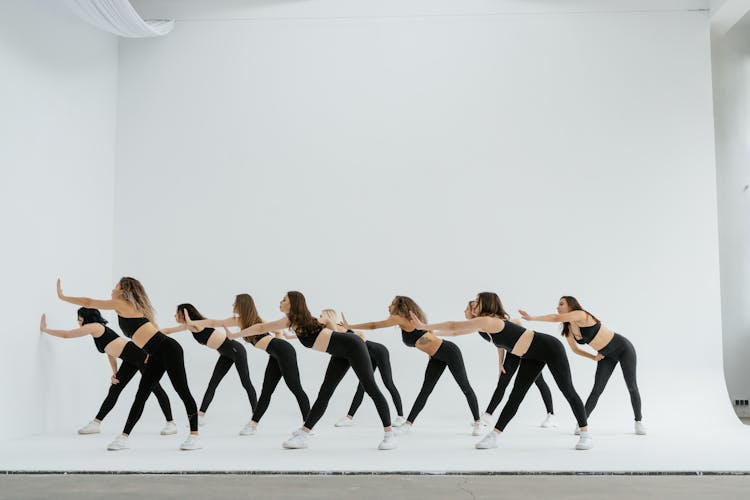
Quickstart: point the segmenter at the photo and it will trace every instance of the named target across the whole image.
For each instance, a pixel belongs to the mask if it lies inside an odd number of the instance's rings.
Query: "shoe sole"
[[[184,447],[180,446],[180,450],[183,451],[191,451],[195,450],[202,449],[202,446],[190,447]]]
[[[117,448],[107,447],[107,451],[120,451],[128,449],[128,447],[119,447]]]
[[[100,430],[94,431],[87,431],[83,432],[79,430],[78,433],[80,435],[85,435],[98,434],[102,432]]]
[[[290,446],[285,443],[281,445],[284,447],[282,448],[289,449],[303,449],[307,448],[307,444],[306,444],[303,446]]]
[[[173,435],[177,434],[177,431],[175,430],[173,431],[166,432],[162,431],[161,430],[160,435],[166,436],[164,435]]]

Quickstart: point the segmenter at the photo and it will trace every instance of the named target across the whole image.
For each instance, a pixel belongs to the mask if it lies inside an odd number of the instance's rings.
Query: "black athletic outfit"
[[[278,338],[272,338],[266,349],[269,358],[266,368],[260,396],[252,417],[253,422],[259,422],[269,406],[271,398],[282,376],[286,384],[296,398],[303,420],[307,417],[310,410],[309,400],[301,384],[295,348],[288,342]],[[251,342],[254,346],[259,339],[266,335],[249,337]]]
[[[403,417],[403,410],[401,398],[393,380],[388,348],[382,344],[366,340],[365,345],[369,354],[371,363],[373,367],[373,371],[379,369],[381,377],[387,389],[391,395],[398,415]],[[357,388],[349,410],[347,415],[353,417],[362,403],[365,390],[360,382]]]

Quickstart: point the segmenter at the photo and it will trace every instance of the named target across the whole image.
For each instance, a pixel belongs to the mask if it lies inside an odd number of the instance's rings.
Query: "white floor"
[[[558,429],[544,429],[520,422],[502,436],[500,448],[492,450],[474,450],[474,444],[479,438],[471,436],[468,424],[463,428],[443,426],[416,427],[412,435],[399,437],[399,449],[391,451],[375,450],[383,432],[370,423],[342,429],[332,427],[329,422],[319,424],[307,450],[283,450],[280,443],[289,436],[290,425],[269,419],[254,437],[238,437],[235,429],[208,425],[201,429],[203,450],[183,452],[176,449],[188,430],[182,428],[179,436],[158,436],[158,425],[143,422],[131,440],[131,450],[108,452],[104,448],[116,433],[114,428],[100,435],[80,436],[75,434],[34,436],[0,443],[0,470],[21,471],[240,471],[287,472],[482,472],[750,472],[750,427],[739,425],[723,429],[673,430],[675,426],[649,427],[649,436],[636,436],[625,421],[618,427],[599,427],[594,435],[595,449],[588,451],[574,451],[576,439],[567,421]]]

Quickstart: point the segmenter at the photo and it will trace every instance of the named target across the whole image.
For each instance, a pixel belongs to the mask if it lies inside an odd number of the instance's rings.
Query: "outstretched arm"
[[[349,324],[346,319],[344,314],[342,312],[342,324],[345,328],[353,330],[371,330],[385,328],[398,325],[401,326],[401,318],[395,316],[391,316],[385,320],[379,321],[355,324]]]
[[[43,314],[41,318],[40,327],[40,331],[59,338],[75,338],[93,334],[96,328],[95,324],[88,324],[76,329],[70,330],[60,330],[47,328],[46,319],[46,314]]]
[[[57,284],[57,294],[60,299],[67,302],[84,307],[109,310],[116,310],[122,307],[125,303],[124,301],[111,299],[102,300],[85,297],[71,297],[64,295],[61,286],[61,281],[58,277]]]
[[[189,315],[184,310],[186,322],[188,325],[197,327],[202,329],[209,327],[213,328],[226,327],[240,327],[237,316],[235,316],[224,319],[207,319],[195,320],[189,319]]]
[[[284,329],[290,326],[287,316],[275,321],[259,323],[239,331],[228,334],[228,338],[235,339],[241,337],[255,336],[274,331]]]
[[[412,312],[412,324],[417,328],[423,330],[428,330],[437,335],[444,336],[451,336],[462,335],[479,331],[496,331],[500,325],[496,324],[502,319],[483,316],[463,321],[449,321],[440,323],[426,324],[420,320]]]
[[[183,324],[181,324],[176,326],[160,329],[161,332],[165,334],[171,334],[181,332],[187,330],[187,326]]]
[[[524,310],[519,310],[519,313],[524,320],[528,321],[551,322],[563,323],[564,322],[570,322],[585,321],[586,315],[584,311],[575,311],[559,314],[550,314],[537,316],[533,316]]]

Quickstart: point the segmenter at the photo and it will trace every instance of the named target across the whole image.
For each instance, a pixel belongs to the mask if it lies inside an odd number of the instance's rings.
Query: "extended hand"
[[[57,292],[58,298],[63,299],[64,297],[64,296],[61,285],[61,280],[59,277],[57,280]]]
[[[47,328],[46,319],[46,314],[42,314],[40,324],[40,332],[45,332],[46,328]]]
[[[604,359],[605,356],[600,354],[597,354],[595,357],[595,361],[597,361],[597,362],[603,359]]]
[[[112,375],[111,380],[112,385],[116,385],[120,383],[120,382],[116,377],[115,375]]]
[[[526,311],[518,309],[520,310],[518,311],[522,318],[527,321],[532,321],[532,316],[527,313]]]
[[[410,311],[411,321],[411,322],[416,328],[421,330],[425,329],[426,325],[426,324],[419,319],[413,311]]]

